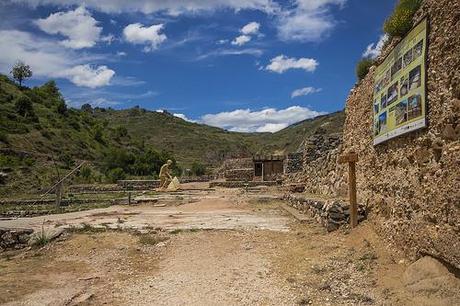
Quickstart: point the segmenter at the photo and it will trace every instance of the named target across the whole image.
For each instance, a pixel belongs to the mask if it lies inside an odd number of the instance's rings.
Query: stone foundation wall
[[[302,195],[286,194],[285,199],[289,204],[291,206],[302,212],[307,214],[313,217],[329,231],[337,230],[341,226],[346,225],[350,223],[350,214],[349,205],[343,201],[339,200],[323,200],[311,199]],[[358,206],[358,223],[366,219],[366,212],[364,206]]]
[[[275,181],[217,181],[213,182],[210,182],[210,188],[220,187],[227,188],[244,188],[248,187],[267,186],[275,186],[280,184],[279,182]]]
[[[254,173],[254,166],[252,158],[235,158],[231,159],[227,159],[223,162],[222,166],[215,170],[215,179],[239,180],[247,180],[249,176],[240,169],[244,169],[247,173],[251,168],[252,175],[249,180],[253,179],[252,177]],[[243,176],[239,179],[237,177],[239,172]],[[236,172],[232,171],[236,170]]]
[[[254,169],[252,168],[246,168],[242,169],[236,169],[226,170],[224,175],[226,180],[229,181],[252,181],[254,176]]]
[[[0,228],[0,251],[8,250],[13,249],[20,249],[28,246],[29,241],[33,233],[33,229],[20,229]]]
[[[428,46],[427,80],[428,128],[398,137],[376,146],[373,145],[372,100],[374,73],[373,68],[365,79],[352,90],[346,102],[346,119],[343,138],[343,152],[355,151],[359,156],[357,167],[357,178],[358,200],[370,209],[370,216],[377,226],[380,233],[409,255],[415,257],[426,254],[440,258],[460,268],[460,78],[460,2],[448,0],[425,0],[414,22],[415,24],[425,13],[429,18],[430,27]],[[379,62],[390,51],[394,41],[384,50]]]

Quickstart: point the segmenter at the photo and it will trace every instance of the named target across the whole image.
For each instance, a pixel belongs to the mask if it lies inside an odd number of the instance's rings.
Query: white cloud
[[[321,40],[336,26],[336,22],[331,14],[331,7],[336,6],[342,7],[348,0],[296,0],[294,8],[282,11],[278,14],[277,23],[278,35],[280,39],[288,41],[295,41],[312,42]]]
[[[257,128],[256,132],[268,132],[273,133],[281,130],[289,126],[285,123],[269,123]]]
[[[236,45],[241,46],[245,44],[251,40],[251,37],[247,35],[241,35],[237,37],[231,42],[232,45]]]
[[[253,36],[259,34],[260,24],[256,22],[252,22],[247,24],[240,29],[241,35],[235,38],[231,43],[233,45],[241,46],[251,41],[252,37]]]
[[[71,106],[76,107],[80,107],[84,104],[86,104],[86,103],[91,105],[94,107],[109,107],[117,105],[120,105],[121,103],[117,101],[109,100],[105,98],[96,98],[98,99],[91,100],[84,103],[75,104],[71,101],[68,102]]]
[[[111,44],[116,40],[115,36],[112,34],[108,34],[108,35],[101,37],[101,41],[105,42],[110,45]]]
[[[238,109],[233,111],[214,114],[209,114],[202,116],[201,121],[202,122],[209,125],[219,127],[233,131],[248,132],[261,132],[266,131],[271,132],[275,132],[297,122],[324,114],[325,113],[314,111],[306,107],[296,106],[292,106],[285,109],[278,110],[274,108],[269,108],[258,111],[252,111],[249,109]]]
[[[291,97],[292,98],[298,97],[300,96],[304,96],[315,93],[319,92],[323,89],[319,88],[309,87],[305,87],[303,88],[297,89],[292,92]]]
[[[288,70],[293,69],[302,69],[306,71],[311,72],[315,71],[319,63],[315,59],[307,58],[300,58],[298,59],[294,58],[290,58],[284,55],[279,55],[271,60],[269,65],[266,66],[265,69],[271,71],[278,73],[282,73]]]
[[[123,57],[121,56],[125,56],[128,54],[126,52],[122,51],[117,51],[116,55],[117,53],[117,56]]]
[[[177,15],[185,13],[198,13],[204,11],[213,11],[221,9],[231,9],[236,11],[249,9],[254,10],[259,10],[268,13],[272,13],[278,10],[278,4],[272,0],[185,0],[129,0],[84,0],[85,6],[107,13],[140,12],[145,14],[149,14],[157,12],[165,12],[171,15]],[[82,0],[7,0],[7,1],[19,3],[25,3],[35,7],[41,5],[52,5],[63,6],[80,5]]]
[[[68,39],[61,41],[61,44],[68,48],[77,49],[92,47],[101,39],[100,35],[102,31],[102,28],[97,26],[98,22],[91,15],[84,6],[81,6],[72,11],[62,12],[58,12],[50,15],[46,18],[36,20],[35,23],[41,30],[49,34],[60,34]],[[107,41],[108,37],[104,37],[103,40]]]
[[[212,51],[202,54],[196,58],[198,60],[202,60],[210,57],[227,56],[252,55],[250,56],[253,56],[258,57],[262,55],[264,51],[262,49],[252,48],[247,48],[243,49],[220,49]]]
[[[140,92],[141,93],[129,92],[129,93],[113,91],[112,89],[99,88],[95,89],[82,90],[78,88],[63,88],[63,94],[66,100],[71,106],[75,107],[79,107],[86,103],[96,106],[127,105],[127,103],[140,102],[145,101],[146,99],[150,100],[151,98],[155,97],[157,93],[152,91]]]
[[[0,33],[0,67],[2,67],[4,73],[8,73],[8,68],[12,66],[18,59],[24,61],[31,66],[34,76],[50,78],[64,78],[69,80],[79,86],[84,86],[92,88],[107,85],[115,73],[114,71],[105,66],[91,66],[87,63],[96,62],[106,58],[105,56],[97,55],[79,54],[58,44],[53,40],[43,38],[26,32],[14,30],[2,30]]]
[[[382,35],[381,35],[378,42],[369,44],[363,54],[363,57],[369,57],[373,59],[379,56],[385,43],[388,39],[388,35],[386,34]]]
[[[88,64],[83,65],[79,65],[65,70],[57,74],[58,75],[68,79],[72,82],[78,86],[83,86],[91,88],[95,88],[103,86],[109,85],[111,79],[115,74],[115,72],[105,66],[92,67]]]
[[[182,14],[194,14],[206,12],[213,12],[218,10],[229,9],[237,12],[243,10],[255,10],[270,15],[275,21],[279,38],[283,40],[312,41],[317,41],[323,38],[336,26],[337,22],[331,12],[333,8],[343,6],[347,0],[295,0],[287,1],[265,0],[170,0],[132,0],[128,1],[124,0],[84,0],[86,7],[110,14],[115,13],[138,12],[149,14],[161,12],[174,16]],[[51,5],[61,7],[67,7],[75,5],[81,5],[82,0],[2,0],[15,3],[24,3],[34,7],[42,5]]]
[[[173,114],[174,116],[189,122],[195,123],[196,121],[189,118],[184,114],[180,113],[175,113]]]
[[[251,22],[246,25],[240,30],[242,34],[247,35],[254,35],[258,33],[260,28],[260,24],[256,22]]]
[[[131,43],[136,44],[141,44],[146,45],[143,50],[146,52],[150,52],[158,48],[159,45],[164,42],[167,38],[165,34],[161,33],[163,29],[164,25],[162,24],[153,25],[149,27],[143,25],[139,23],[135,23],[129,25],[124,28],[123,33],[125,40]]]

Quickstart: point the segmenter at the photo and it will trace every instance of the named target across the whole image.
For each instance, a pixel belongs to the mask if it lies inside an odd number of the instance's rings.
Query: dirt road
[[[7,305],[280,305],[349,305],[366,304],[389,305],[452,305],[459,300],[455,285],[441,292],[410,292],[403,287],[401,277],[408,263],[388,251],[387,247],[375,234],[367,223],[350,233],[345,230],[329,233],[314,222],[299,224],[281,209],[278,201],[252,200],[236,191],[220,191],[209,198],[175,207],[159,207],[143,206],[132,208],[113,207],[106,211],[91,211],[75,215],[70,214],[45,222],[49,227],[74,225],[83,222],[89,225],[41,248],[13,254],[4,254],[0,260],[0,303]],[[35,224],[33,219],[27,219],[30,224]],[[120,225],[113,227],[106,224]]]

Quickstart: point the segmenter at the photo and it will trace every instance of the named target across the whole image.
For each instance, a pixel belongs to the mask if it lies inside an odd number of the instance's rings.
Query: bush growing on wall
[[[413,18],[416,12],[420,7],[422,0],[400,0],[393,12],[391,16],[385,21],[384,26],[384,31],[392,37],[401,37],[410,31],[413,25]]]
[[[360,81],[365,78],[370,68],[373,64],[373,60],[369,58],[363,58],[357,63],[356,70],[356,74],[359,81]]]

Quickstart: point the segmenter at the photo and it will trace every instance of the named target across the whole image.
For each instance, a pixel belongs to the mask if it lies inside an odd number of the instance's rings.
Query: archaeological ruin
[[[428,254],[460,268],[460,179],[460,68],[460,52],[459,19],[460,3],[446,0],[439,1],[425,0],[414,21],[414,25],[426,17],[429,24],[428,28],[426,85],[427,91],[427,127],[398,137],[377,145],[373,144],[373,99],[375,66],[371,68],[367,76],[352,89],[346,103],[346,118],[343,134],[331,139],[323,139],[316,135],[306,142],[314,145],[305,149],[303,171],[288,178],[291,182],[305,184],[306,192],[334,197],[342,197],[347,195],[347,168],[337,162],[338,156],[346,152],[356,152],[360,158],[357,164],[357,187],[359,203],[367,208],[368,216],[377,227],[381,235],[410,256],[416,257]],[[378,66],[399,42],[395,40],[387,44],[377,60]]]

